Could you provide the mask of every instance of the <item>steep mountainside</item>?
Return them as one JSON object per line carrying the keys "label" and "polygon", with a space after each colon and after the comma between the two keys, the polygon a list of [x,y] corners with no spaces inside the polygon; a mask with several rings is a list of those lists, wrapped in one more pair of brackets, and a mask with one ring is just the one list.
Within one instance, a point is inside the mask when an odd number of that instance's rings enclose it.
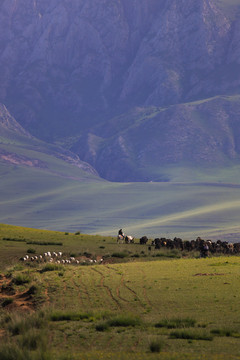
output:
{"label": "steep mountainside", "polygon": [[[100,175],[111,180],[132,181],[167,181],[171,179],[166,171],[169,164],[174,165],[194,167],[222,167],[239,162],[240,158],[240,96],[219,96],[202,101],[170,106],[166,108],[151,107],[147,108],[138,108],[131,112],[115,118],[99,126],[90,133],[84,135],[73,147],[73,151],[79,153],[82,159],[92,164],[98,170]],[[95,136],[102,133],[102,138]]]}
{"label": "steep mountainside", "polygon": [[[5,104],[19,123],[33,135],[49,141],[54,141],[68,137],[69,147],[98,169],[101,175],[112,180],[150,180],[153,173],[155,179],[165,179],[159,172],[159,167],[166,163],[175,164],[180,161],[193,163],[204,161],[224,164],[225,159],[238,160],[238,97],[236,101],[231,99],[240,93],[240,19],[238,15],[240,1],[214,0],[87,0],[2,0],[0,4],[0,102]],[[155,167],[151,174],[146,176],[146,168],[150,174],[150,168]],[[199,104],[192,103],[201,100]]]}
{"label": "steep mountainside", "polygon": [[15,166],[24,167],[43,170],[41,171],[57,176],[67,178],[74,178],[79,180],[92,179],[98,180],[97,172],[88,164],[80,160],[77,155],[60,147],[46,143],[35,138],[22,128],[10,114],[4,105],[0,104],[0,172],[7,167]]}

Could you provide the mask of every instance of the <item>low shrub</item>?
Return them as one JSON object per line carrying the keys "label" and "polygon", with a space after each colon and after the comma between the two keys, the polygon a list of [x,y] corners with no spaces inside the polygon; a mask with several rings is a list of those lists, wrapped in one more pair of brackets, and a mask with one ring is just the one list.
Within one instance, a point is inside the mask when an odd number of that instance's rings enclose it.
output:
{"label": "low shrub", "polygon": [[27,244],[40,245],[40,246],[43,245],[43,246],[47,245],[45,246],[50,245],[61,246],[64,244],[61,242],[52,242],[48,241],[50,242],[42,241],[28,241]]}
{"label": "low shrub", "polygon": [[109,329],[109,324],[106,322],[102,322],[98,324],[97,324],[95,328],[97,332],[98,331],[101,332],[105,331]]}
{"label": "low shrub", "polygon": [[20,347],[23,348],[30,350],[37,350],[38,348],[45,349],[46,349],[46,345],[47,341],[46,342],[46,337],[43,332],[44,331],[40,331],[40,332],[35,329],[31,329],[19,337],[18,337],[17,341]]}
{"label": "low shrub", "polygon": [[46,323],[46,317],[44,313],[40,311],[40,312],[26,316],[18,314],[12,314],[6,325],[8,330],[13,336],[18,335],[22,335],[28,331],[28,330],[37,329],[41,329]]}
{"label": "low shrub", "polygon": [[18,285],[22,285],[30,282],[30,279],[27,275],[23,274],[19,274],[13,278],[12,281],[14,284]]}
{"label": "low shrub", "polygon": [[165,319],[155,324],[155,327],[158,328],[162,328],[162,327],[170,329],[180,328],[193,327],[195,326],[196,322],[196,320],[190,318],[180,319],[182,318],[178,318],[174,319]]}
{"label": "low shrub", "polygon": [[40,271],[40,273],[42,273],[50,271],[58,271],[63,270],[63,266],[60,264],[48,264],[44,266]]}
{"label": "low shrub", "polygon": [[27,249],[27,253],[31,254],[35,254],[36,252],[36,250],[32,248],[28,248],[30,249]]}
{"label": "low shrub", "polygon": [[116,252],[114,253],[110,256],[117,258],[124,258],[128,256],[129,255],[125,252]]}
{"label": "low shrub", "polygon": [[158,353],[162,350],[163,344],[160,340],[154,340],[149,344],[149,348],[152,353]]}
{"label": "low shrub", "polygon": [[211,334],[222,337],[233,337],[240,338],[240,332],[239,334],[236,330],[228,329],[214,329],[210,331],[211,333]]}
{"label": "low shrub", "polygon": [[175,331],[170,333],[170,338],[173,339],[179,339],[196,340],[202,340],[211,341],[213,340],[213,336],[209,335],[211,334],[198,333],[187,331]]}
{"label": "low shrub", "polygon": [[22,239],[12,238],[5,238],[4,236],[3,240],[6,241],[21,242],[26,242],[26,239]]}
{"label": "low shrub", "polygon": [[5,298],[3,302],[2,303],[2,307],[5,307],[13,303],[13,298]]}
{"label": "low shrub", "polygon": [[113,318],[108,321],[109,326],[114,327],[124,327],[133,326],[133,327],[141,324],[141,322],[140,318],[130,315],[120,315]]}
{"label": "low shrub", "polygon": [[83,313],[65,312],[55,312],[50,315],[50,320],[55,322],[60,321],[72,321],[87,320],[92,321],[93,318],[93,314],[91,313]]}

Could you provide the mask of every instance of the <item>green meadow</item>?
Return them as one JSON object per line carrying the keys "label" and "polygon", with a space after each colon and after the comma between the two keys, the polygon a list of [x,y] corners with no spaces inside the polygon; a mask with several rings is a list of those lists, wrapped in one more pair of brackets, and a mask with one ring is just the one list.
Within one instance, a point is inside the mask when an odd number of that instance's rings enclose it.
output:
{"label": "green meadow", "polygon": [[[188,166],[183,163],[172,166],[164,166],[158,169],[160,178],[170,179],[165,182],[142,182],[130,183],[108,182],[94,174],[85,171],[87,165],[81,162],[78,168],[67,161],[74,160],[69,158],[63,150],[55,146],[1,127],[0,132],[0,146],[3,154],[0,163],[0,223],[43,229],[74,232],[79,231],[90,234],[101,234],[115,236],[119,228],[123,228],[125,233],[137,237],[145,235],[152,237],[181,237],[185,239],[194,239],[199,236],[212,239],[225,238],[235,242],[239,239],[240,231],[239,219],[240,215],[240,196],[239,163],[228,163],[222,168],[211,166]],[[153,173],[157,171],[149,167],[148,171]]]}
{"label": "green meadow", "polygon": [[[8,224],[45,229],[74,232],[80,230],[85,233],[92,234],[116,235],[119,228],[123,228],[126,234],[140,237],[144,235],[154,237],[158,236],[171,237],[179,236],[185,239],[194,239],[198,236],[212,238],[226,238],[234,241],[238,240],[240,232],[239,218],[240,214],[240,203],[238,178],[235,176],[236,181],[231,183],[206,182],[202,183],[195,181],[188,182],[144,183],[111,183],[103,180],[78,176],[67,178],[68,173],[52,174],[44,170],[19,166],[1,165],[0,170],[0,189],[1,193],[0,206],[0,222]],[[76,172],[82,170],[76,168]]]}
{"label": "green meadow", "polygon": [[[239,312],[240,290],[240,260],[239,256],[200,258],[198,253],[183,253],[176,251],[149,249],[147,245],[140,245],[138,240],[133,244],[117,244],[115,237],[97,236],[75,233],[65,233],[22,228],[1,224],[0,229],[0,262],[1,266],[0,287],[0,360],[19,359],[81,359],[85,360],[110,359],[150,359],[240,359],[240,323]],[[23,261],[19,259],[27,254],[37,256],[48,251],[62,251],[62,259],[74,256],[80,263],[65,264],[40,260],[32,261]],[[86,259],[104,259],[90,265]]]}

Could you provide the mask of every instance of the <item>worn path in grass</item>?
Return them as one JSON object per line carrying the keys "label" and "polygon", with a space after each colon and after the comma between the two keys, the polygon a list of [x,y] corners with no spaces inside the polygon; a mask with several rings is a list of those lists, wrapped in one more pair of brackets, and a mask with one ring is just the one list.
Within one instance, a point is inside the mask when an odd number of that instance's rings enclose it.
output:
{"label": "worn path in grass", "polygon": [[[171,354],[178,351],[180,355],[179,360],[186,353],[186,359],[194,359],[200,352],[204,357],[207,353],[210,359],[231,358],[235,359],[240,358],[240,321],[239,316],[240,288],[240,257],[218,257],[220,258],[167,260],[149,262],[138,262],[106,265],[82,266],[66,266],[59,276],[58,270],[41,274],[40,280],[42,284],[47,284],[48,294],[54,309],[66,312],[78,313],[93,312],[93,320],[61,322],[54,323],[52,346],[68,349],[70,345],[74,352],[79,353],[91,350],[98,351],[113,351],[117,348],[119,352],[133,351],[147,353],[150,341],[158,339],[163,342],[163,352]],[[175,330],[189,332],[193,335],[210,336],[213,329],[230,329],[234,332],[235,336],[214,336],[212,341],[177,339],[171,339],[170,334],[174,329],[162,328],[154,328],[156,323],[165,319],[171,320],[177,318],[183,319],[190,318],[196,321],[195,327]],[[112,316],[131,314],[141,319],[142,325],[134,327],[112,327],[107,331],[97,332],[95,328],[98,323],[106,320],[100,320],[99,315],[107,311]],[[85,341],[78,341],[79,337],[84,337]],[[162,358],[170,358],[165,354]],[[62,327],[67,327],[67,338],[66,331]],[[136,355],[135,359],[142,359]],[[31,269],[33,273],[37,270]],[[90,360],[95,358],[90,356]]]}

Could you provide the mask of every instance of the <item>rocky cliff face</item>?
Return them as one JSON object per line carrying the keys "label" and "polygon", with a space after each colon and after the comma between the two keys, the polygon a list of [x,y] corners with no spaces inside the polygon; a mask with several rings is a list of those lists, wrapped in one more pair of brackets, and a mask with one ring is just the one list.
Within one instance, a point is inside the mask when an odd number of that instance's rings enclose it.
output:
{"label": "rocky cliff face", "polygon": [[[99,153],[101,146],[109,138],[103,136],[104,127],[108,119],[120,114],[127,113],[137,107],[163,107],[221,95],[233,95],[239,93],[240,83],[240,49],[239,34],[240,22],[237,17],[229,17],[228,3],[215,0],[87,0],[3,0],[0,5],[0,101],[6,104],[20,124],[33,134],[43,139],[53,140],[59,137],[78,135],[86,138],[80,142],[82,146],[88,142],[95,143],[88,153],[88,145],[78,151],[94,164],[98,163],[98,169],[104,167],[105,155]],[[186,111],[186,106],[178,106],[167,111],[164,126],[161,121],[155,123],[156,128],[153,134],[160,132],[165,139],[180,126],[184,125],[188,140],[196,129],[192,129],[191,113],[183,124],[178,122],[177,118],[187,118],[181,114]],[[179,156],[172,147],[172,155],[156,140],[153,142],[150,136],[153,131],[149,122],[145,134],[145,142],[151,144],[153,158],[176,162]],[[114,157],[121,164],[126,166],[122,151]],[[135,171],[130,161],[125,169],[127,174]],[[119,173],[109,175],[107,170],[104,175],[111,179],[118,179]],[[207,158],[200,150],[198,159]],[[131,151],[135,152],[139,145],[134,143]],[[209,109],[207,118],[213,115],[214,111]],[[177,137],[176,131],[175,143],[182,142]],[[125,130],[129,129],[129,115]],[[132,158],[143,156],[137,152]],[[122,150],[124,140],[119,138]],[[208,138],[211,149],[213,141]],[[117,119],[124,123],[123,116]],[[139,138],[143,137],[139,127]],[[190,155],[182,153],[181,158]],[[202,149],[203,143],[197,147]],[[74,148],[79,148],[77,143]]]}

